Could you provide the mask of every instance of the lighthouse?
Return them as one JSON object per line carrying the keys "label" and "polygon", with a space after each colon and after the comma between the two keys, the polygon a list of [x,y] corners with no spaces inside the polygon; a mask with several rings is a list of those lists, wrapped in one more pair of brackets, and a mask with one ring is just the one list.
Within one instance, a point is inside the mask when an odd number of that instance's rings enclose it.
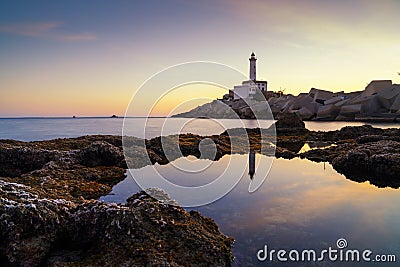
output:
{"label": "lighthouse", "polygon": [[241,85],[235,85],[233,89],[234,90],[230,90],[230,95],[231,99],[235,100],[240,99],[253,98],[255,96],[258,88],[261,92],[266,92],[267,90],[267,85],[268,85],[267,81],[259,80],[256,79],[256,61],[257,59],[254,52],[252,52],[249,59],[250,63],[250,65],[249,80],[243,81]]}
{"label": "lighthouse", "polygon": [[253,51],[250,58],[249,57],[250,65],[250,80],[254,81],[255,83],[256,79],[256,63],[257,57],[256,59],[255,55]]}

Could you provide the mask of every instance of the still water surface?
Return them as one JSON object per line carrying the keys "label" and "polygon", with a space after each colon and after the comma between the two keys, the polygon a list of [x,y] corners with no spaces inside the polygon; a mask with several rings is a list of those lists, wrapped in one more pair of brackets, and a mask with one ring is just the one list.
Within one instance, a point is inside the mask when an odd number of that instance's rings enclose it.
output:
{"label": "still water surface", "polygon": [[[181,133],[192,133],[202,135],[207,135],[218,134],[227,129],[240,127],[255,128],[260,126],[267,129],[273,122],[266,120],[255,121],[257,120],[213,119],[162,118],[125,118],[125,129],[124,126],[124,118],[0,118],[0,139],[12,139],[24,141],[33,141],[72,137],[76,137],[84,135],[102,134],[113,135],[121,135],[124,128],[124,134],[142,138],[151,138],[162,135]],[[336,130],[348,125],[355,126],[363,125],[365,123],[357,122],[305,122],[307,129],[312,130]],[[374,123],[373,126],[384,128],[394,127],[399,128],[400,124],[384,124]]]}
{"label": "still water surface", "polygon": [[[210,204],[196,208],[204,215],[213,218],[220,227],[222,232],[235,238],[234,252],[236,266],[266,266],[266,262],[258,262],[256,252],[267,244],[270,249],[313,249],[320,251],[329,247],[336,248],[336,240],[343,237],[347,240],[349,248],[362,250],[369,249],[375,253],[388,254],[396,254],[400,259],[400,194],[399,190],[387,188],[378,188],[368,183],[358,183],[347,179],[335,171],[329,164],[317,163],[300,159],[275,159],[271,171],[266,180],[256,192],[248,193],[249,180],[248,169],[237,169],[236,173],[243,173],[241,180],[235,188],[224,197]],[[158,172],[167,179],[181,185],[199,185],[209,182],[219,175],[231,160],[230,168],[247,165],[248,155],[227,155],[216,162],[205,160],[197,160],[193,157],[178,159],[174,162],[162,166],[158,164],[131,171],[135,178],[150,179]],[[140,190],[128,171],[128,177],[113,188],[113,194],[100,198],[108,202],[124,202],[127,197]],[[355,263],[328,262],[314,264],[304,263],[291,264],[274,262],[271,266],[355,266]],[[188,164],[188,169],[197,164],[202,168],[207,163],[212,164],[202,172],[189,174],[181,171],[174,166]],[[258,165],[255,176],[263,172]],[[379,266],[398,266],[395,264],[387,263]],[[257,161],[266,156],[257,155]],[[364,262],[357,266],[365,266]],[[371,263],[367,265],[376,266]]]}

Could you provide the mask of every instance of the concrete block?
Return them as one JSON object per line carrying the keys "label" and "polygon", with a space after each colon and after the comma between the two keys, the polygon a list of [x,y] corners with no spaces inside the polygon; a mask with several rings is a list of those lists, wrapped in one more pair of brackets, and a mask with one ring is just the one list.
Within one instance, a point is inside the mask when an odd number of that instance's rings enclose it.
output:
{"label": "concrete block", "polygon": [[304,120],[310,119],[316,115],[316,113],[312,111],[311,112],[308,108],[304,107],[295,112],[300,116],[300,117],[303,121]]}
{"label": "concrete block", "polygon": [[321,106],[318,108],[317,117],[317,119],[334,119],[338,115],[339,109],[339,108],[332,104],[331,105],[327,105]]}
{"label": "concrete block", "polygon": [[335,103],[345,100],[344,99],[344,97],[342,96],[338,96],[334,97],[324,101],[324,105],[336,104]]}
{"label": "concrete block", "polygon": [[345,116],[347,115],[361,113],[362,105],[360,104],[355,104],[351,105],[345,105],[340,108],[339,116],[340,115]]}

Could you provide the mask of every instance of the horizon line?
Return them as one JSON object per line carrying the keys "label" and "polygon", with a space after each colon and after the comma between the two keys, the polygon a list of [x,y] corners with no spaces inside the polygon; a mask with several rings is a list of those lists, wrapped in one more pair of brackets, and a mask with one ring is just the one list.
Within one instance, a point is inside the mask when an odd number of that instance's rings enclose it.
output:
{"label": "horizon line", "polygon": [[76,117],[70,116],[19,116],[1,117],[0,115],[0,119],[53,119],[78,119],[97,118],[110,118],[114,119],[129,118],[167,118],[172,116],[119,116],[115,117],[109,116],[74,116]]}

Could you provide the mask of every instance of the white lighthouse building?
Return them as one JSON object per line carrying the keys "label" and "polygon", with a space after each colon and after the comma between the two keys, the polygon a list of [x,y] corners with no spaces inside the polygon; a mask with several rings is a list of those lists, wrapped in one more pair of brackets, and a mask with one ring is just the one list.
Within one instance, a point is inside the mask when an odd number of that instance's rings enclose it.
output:
{"label": "white lighthouse building", "polygon": [[241,85],[234,86],[234,88],[232,92],[233,94],[233,99],[247,98],[252,97],[256,94],[256,91],[257,87],[260,91],[264,92],[267,91],[267,81],[261,81],[256,79],[256,63],[257,59],[254,53],[254,52],[250,55],[249,62],[250,60],[249,77],[250,79],[246,81],[243,81]]}

